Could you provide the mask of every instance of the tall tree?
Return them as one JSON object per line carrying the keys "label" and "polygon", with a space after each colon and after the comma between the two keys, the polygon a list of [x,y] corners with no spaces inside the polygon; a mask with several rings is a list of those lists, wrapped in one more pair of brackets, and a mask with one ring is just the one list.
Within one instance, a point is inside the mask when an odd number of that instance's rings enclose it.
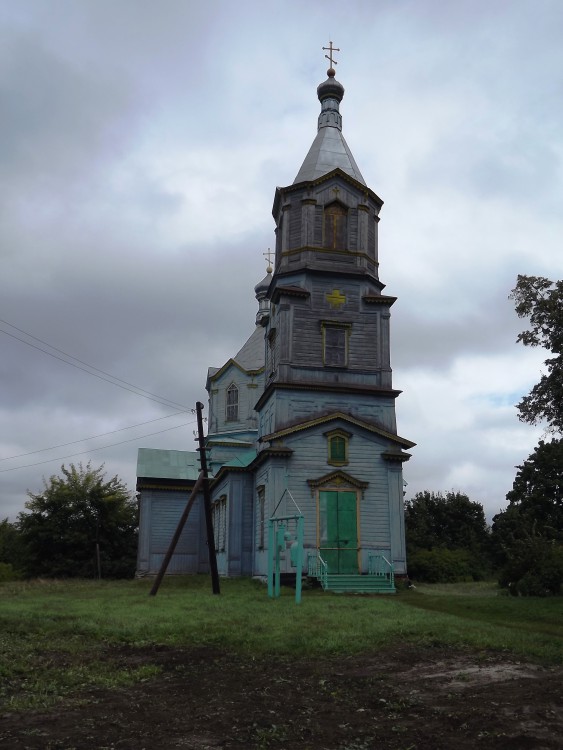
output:
{"label": "tall tree", "polygon": [[507,493],[508,507],[504,510],[493,518],[493,536],[497,547],[508,549],[513,541],[525,538],[530,535],[540,536],[546,541],[554,540],[563,543],[563,439],[554,439],[548,442],[540,441],[534,451],[522,465],[518,467],[512,490]]}
{"label": "tall tree", "polygon": [[551,352],[553,356],[545,360],[546,372],[532,389],[529,395],[523,397],[517,406],[520,420],[534,425],[544,420],[553,432],[563,433],[563,281],[554,282],[544,277],[518,275],[516,286],[509,297],[515,301],[515,309],[518,316],[529,319],[531,328],[519,334],[517,340],[526,346],[540,346]]}
{"label": "tall tree", "polygon": [[51,476],[41,493],[28,493],[30,499],[26,504],[27,512],[20,513],[17,524],[25,545],[26,573],[31,576],[72,577],[95,577],[100,574],[105,577],[119,577],[132,575],[134,571],[136,546],[137,512],[136,503],[121,480],[116,476],[106,482],[102,466],[94,470],[88,462],[86,467],[71,464],[69,468],[61,467],[62,476]]}
{"label": "tall tree", "polygon": [[488,544],[489,534],[483,507],[480,503],[471,500],[463,493],[450,491],[445,493],[424,491],[417,493],[413,499],[405,502],[405,525],[408,550],[441,548],[477,550]]}
{"label": "tall tree", "polygon": [[482,504],[470,500],[467,495],[457,492],[436,493],[425,491],[416,494],[413,500],[405,502],[405,523],[409,574],[416,579],[431,582],[450,582],[484,578],[490,571],[489,550],[490,536]]}
{"label": "tall tree", "polygon": [[23,562],[23,547],[21,535],[16,525],[12,523],[7,518],[0,522],[0,568],[2,568],[4,575],[9,577],[17,575],[21,571]]}
{"label": "tall tree", "polygon": [[563,582],[563,439],[554,439],[549,442],[540,441],[533,453],[518,469],[512,489],[507,495],[508,507],[493,518],[492,537],[497,563],[501,566],[500,583],[510,589],[513,593],[539,595],[560,593]]}

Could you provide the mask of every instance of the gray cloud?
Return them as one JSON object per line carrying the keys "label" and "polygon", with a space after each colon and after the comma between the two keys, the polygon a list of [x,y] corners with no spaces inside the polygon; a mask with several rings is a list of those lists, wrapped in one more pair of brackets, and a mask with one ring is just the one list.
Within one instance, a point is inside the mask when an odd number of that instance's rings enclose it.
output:
{"label": "gray cloud", "polygon": [[[518,422],[512,403],[537,378],[541,361],[513,343],[521,326],[506,298],[519,272],[561,277],[561,75],[563,56],[559,38],[563,10],[557,2],[480,3],[406,2],[399,4],[292,3],[274,8],[257,3],[138,2],[30,2],[0,8],[0,268],[0,317],[65,351],[138,386],[188,406],[203,398],[207,366],[219,366],[237,351],[253,329],[256,306],[252,287],[265,274],[261,253],[274,244],[271,208],[276,184],[291,184],[316,131],[318,104],[314,90],[325,74],[322,31],[328,14],[341,53],[337,73],[347,89],[342,108],[346,138],[370,186],[386,201],[381,221],[381,278],[399,299],[392,316],[392,356],[396,386],[405,390],[398,403],[399,432],[419,443],[407,468],[408,490],[461,488],[497,512],[512,481],[515,466],[531,451],[540,433]],[[83,373],[0,333],[0,459],[167,416],[171,410]],[[64,460],[103,463],[134,487],[136,447],[192,448],[194,423],[142,439],[143,435],[190,421],[190,414],[64,448],[0,462],[0,518],[22,510],[26,488],[37,489],[71,452],[87,452]],[[10,472],[2,470],[48,459],[53,462]],[[136,436],[139,441],[94,450]]]}

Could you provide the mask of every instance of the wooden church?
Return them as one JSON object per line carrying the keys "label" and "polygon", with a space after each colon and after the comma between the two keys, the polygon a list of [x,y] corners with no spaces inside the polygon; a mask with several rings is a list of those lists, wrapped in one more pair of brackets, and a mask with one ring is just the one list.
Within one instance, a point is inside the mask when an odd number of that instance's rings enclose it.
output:
{"label": "wooden church", "polygon": [[[318,132],[292,185],[276,188],[273,206],[276,238],[274,266],[255,288],[258,305],[255,329],[240,350],[219,368],[209,367],[206,386],[209,396],[207,447],[212,478],[212,511],[218,567],[221,575],[266,577],[268,566],[268,520],[298,513],[304,518],[303,573],[318,577],[326,588],[338,590],[393,591],[393,575],[406,576],[402,467],[415,443],[397,435],[395,401],[400,392],[393,389],[390,359],[390,310],[396,298],[383,294],[384,284],[379,280],[378,225],[382,200],[367,186],[342,133],[340,106],[344,93],[332,67],[316,91],[321,105]],[[196,452],[139,449],[137,488],[141,505],[137,575],[156,574],[200,469]],[[167,572],[193,573],[209,571],[203,502],[196,502]],[[295,573],[289,552],[281,557],[282,572]]]}

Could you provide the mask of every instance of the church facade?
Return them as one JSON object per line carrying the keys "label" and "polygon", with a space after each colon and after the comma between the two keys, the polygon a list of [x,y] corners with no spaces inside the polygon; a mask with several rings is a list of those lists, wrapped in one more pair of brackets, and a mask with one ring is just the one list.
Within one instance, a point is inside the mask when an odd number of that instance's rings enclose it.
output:
{"label": "church facade", "polygon": [[[331,68],[317,92],[321,107],[315,139],[292,185],[276,189],[273,207],[276,237],[274,266],[255,289],[258,306],[255,329],[240,351],[219,368],[209,368],[206,386],[209,396],[207,448],[209,457],[215,542],[219,573],[230,576],[267,576],[268,563],[268,519],[298,513],[304,517],[304,573],[324,570],[335,576],[359,576],[374,572],[374,560],[383,560],[399,575],[406,575],[402,468],[414,443],[397,434],[395,401],[400,392],[393,388],[390,358],[390,310],[396,299],[383,293],[384,285],[379,279],[378,226],[382,200],[366,184],[342,133],[341,102],[345,91]],[[199,470],[196,453],[139,449],[137,489],[140,501],[138,575],[156,574]],[[197,502],[191,514],[168,572],[180,573],[208,571],[203,503]],[[282,571],[293,574],[289,553],[281,558]]]}

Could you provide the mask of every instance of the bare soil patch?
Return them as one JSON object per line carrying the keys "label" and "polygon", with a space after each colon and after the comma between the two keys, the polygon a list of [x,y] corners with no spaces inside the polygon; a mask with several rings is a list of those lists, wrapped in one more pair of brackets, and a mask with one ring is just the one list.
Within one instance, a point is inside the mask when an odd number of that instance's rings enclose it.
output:
{"label": "bare soil patch", "polygon": [[104,748],[115,750],[214,750],[218,748],[340,750],[397,750],[498,748],[505,750],[551,750],[563,747],[563,669],[541,667],[491,653],[477,654],[448,650],[405,646],[368,655],[304,660],[242,658],[207,649],[144,648],[108,649],[106,657],[128,667],[157,663],[163,670],[159,675],[131,688],[108,691],[87,691],[50,711],[0,716],[0,748],[12,750],[100,750]]}

